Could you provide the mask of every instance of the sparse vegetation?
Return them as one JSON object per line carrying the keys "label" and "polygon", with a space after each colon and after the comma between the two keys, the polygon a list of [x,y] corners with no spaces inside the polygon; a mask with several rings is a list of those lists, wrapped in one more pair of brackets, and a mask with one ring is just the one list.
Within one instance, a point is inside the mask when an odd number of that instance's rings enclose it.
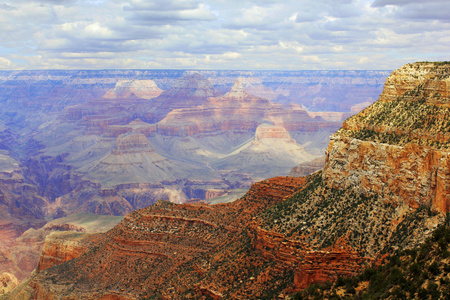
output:
{"label": "sparse vegetation", "polygon": [[[400,145],[411,143],[446,150],[450,150],[450,100],[439,86],[438,80],[442,80],[448,77],[450,73],[450,66],[448,62],[435,62],[431,72],[425,76],[412,73],[408,76],[416,80],[414,87],[400,95],[394,100],[376,102],[361,113],[348,119],[344,128],[339,131],[339,135],[370,141]],[[409,67],[419,70],[422,65],[430,62],[423,62],[409,65]]]}
{"label": "sparse vegetation", "polygon": [[436,229],[431,237],[426,240],[420,247],[399,251],[390,256],[388,262],[376,268],[370,267],[357,276],[345,278],[339,277],[335,283],[318,284],[312,285],[303,291],[292,296],[293,300],[302,299],[450,299],[450,263],[448,254],[450,249],[450,217],[448,213],[446,222]]}
{"label": "sparse vegetation", "polygon": [[392,253],[392,247],[410,247],[422,241],[413,236],[425,236],[427,231],[426,221],[437,214],[428,206],[424,205],[415,210],[406,212],[400,220],[397,214],[397,204],[388,202],[377,194],[366,194],[358,191],[358,187],[351,187],[340,189],[329,188],[322,181],[322,174],[318,172],[310,176],[304,189],[300,191],[290,198],[260,213],[264,228],[270,230],[285,234],[287,238],[301,237],[303,241],[317,249],[322,249],[332,246],[340,239],[345,238],[348,245],[366,255],[372,256],[376,253]]}

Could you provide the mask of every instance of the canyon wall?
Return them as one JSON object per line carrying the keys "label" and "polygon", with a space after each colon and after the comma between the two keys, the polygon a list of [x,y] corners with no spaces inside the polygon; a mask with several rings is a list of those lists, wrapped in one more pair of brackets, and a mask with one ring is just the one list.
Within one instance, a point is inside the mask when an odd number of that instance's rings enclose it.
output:
{"label": "canyon wall", "polygon": [[449,130],[450,106],[450,66],[446,63],[416,63],[407,65],[393,72],[388,78],[384,89],[378,101],[355,116],[345,121],[342,129],[332,136],[327,152],[327,160],[324,170],[323,177],[330,188],[346,188],[353,185],[365,193],[375,193],[383,197],[387,201],[399,204],[406,202],[409,206],[416,208],[421,205],[431,205],[434,209],[444,213],[450,211],[450,175],[449,168],[450,134]]}
{"label": "canyon wall", "polygon": [[449,152],[437,150],[411,143],[404,146],[400,146],[335,136],[330,143],[327,153],[327,163],[323,175],[328,187],[342,189],[354,187],[363,193],[372,194],[377,194],[385,199],[385,201],[397,204],[407,203],[411,208],[417,208],[421,205],[431,206],[438,211],[445,213],[450,210],[450,161]]}

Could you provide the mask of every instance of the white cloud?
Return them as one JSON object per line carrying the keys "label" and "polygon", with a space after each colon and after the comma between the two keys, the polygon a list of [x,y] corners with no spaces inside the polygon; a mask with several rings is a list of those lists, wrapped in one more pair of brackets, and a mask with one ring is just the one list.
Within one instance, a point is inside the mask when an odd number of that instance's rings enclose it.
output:
{"label": "white cloud", "polygon": [[0,58],[0,69],[6,69],[10,68],[12,64],[11,65],[11,61],[5,58],[1,57]]}
{"label": "white cloud", "polygon": [[415,0],[289,0],[283,1],[269,0],[89,0],[4,0],[0,5],[0,68],[193,68],[282,69],[353,69],[357,68],[376,69],[384,68],[393,69],[400,63],[418,60],[448,59],[450,47],[450,20],[447,16],[450,6],[450,1],[438,0],[423,1]]}

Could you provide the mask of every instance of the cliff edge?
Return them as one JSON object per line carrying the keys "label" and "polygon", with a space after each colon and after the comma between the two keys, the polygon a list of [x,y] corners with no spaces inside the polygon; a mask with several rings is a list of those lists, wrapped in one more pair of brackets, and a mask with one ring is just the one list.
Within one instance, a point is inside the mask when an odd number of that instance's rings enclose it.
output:
{"label": "cliff edge", "polygon": [[450,144],[450,62],[436,63],[423,62],[406,65],[395,71],[388,77],[383,91],[378,101],[358,114],[346,120],[342,128],[332,136],[327,151],[327,157],[323,178],[329,187],[339,189],[355,186],[362,192],[368,194],[377,194],[389,202],[399,205],[405,202],[412,208],[417,208],[421,205],[427,205],[438,211],[445,213],[450,211],[450,162],[449,158]]}

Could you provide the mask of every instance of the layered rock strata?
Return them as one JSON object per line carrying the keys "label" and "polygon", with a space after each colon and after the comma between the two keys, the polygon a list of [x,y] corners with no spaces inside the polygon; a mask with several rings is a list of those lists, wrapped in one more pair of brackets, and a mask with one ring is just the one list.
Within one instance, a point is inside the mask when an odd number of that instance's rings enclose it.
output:
{"label": "layered rock strata", "polygon": [[283,127],[289,131],[315,132],[325,128],[332,128],[337,126],[340,122],[340,120],[333,122],[315,119],[309,116],[308,113],[297,105],[286,106],[271,102],[265,99],[248,94],[244,89],[240,81],[236,81],[229,92],[222,96],[218,97],[211,97],[205,102],[198,106],[187,108],[174,110],[158,123],[158,130],[161,134],[168,135],[193,135],[215,131],[244,131],[255,130],[257,126],[263,123],[267,123]]}
{"label": "layered rock strata", "polygon": [[[42,266],[49,267],[53,261],[53,267],[42,269],[29,283],[28,287],[15,292],[12,297],[34,297],[38,299],[49,299],[71,297],[75,299],[110,297],[114,295],[120,299],[136,299],[158,294],[164,298],[197,297],[199,294],[232,295],[232,282],[217,286],[217,276],[222,276],[223,267],[236,269],[239,276],[248,283],[253,282],[252,276],[260,267],[263,262],[270,263],[268,259],[259,257],[258,250],[248,247],[253,243],[249,236],[254,234],[254,230],[248,226],[255,215],[263,209],[281,201],[301,187],[305,179],[280,177],[255,184],[245,197],[233,203],[210,206],[202,204],[178,205],[162,201],[150,207],[129,214],[124,221],[106,234],[84,241],[88,253],[58,266],[59,260],[53,258],[67,258],[66,249],[72,246],[73,240],[66,241],[65,248],[58,246],[59,253],[53,245],[53,237],[48,238],[48,251],[44,251],[41,257]],[[244,250],[247,255],[241,257],[242,267],[239,262],[223,257],[224,250],[230,255],[235,255],[233,247]],[[270,278],[256,276],[261,283],[268,282],[272,285],[278,285]],[[270,266],[270,270],[285,268],[281,261],[278,266]],[[245,295],[246,285],[242,285],[238,294]],[[243,244],[241,238],[246,235],[249,244]],[[58,286],[53,286],[51,278],[57,278]],[[175,285],[174,282],[184,283]]]}
{"label": "layered rock strata", "polygon": [[[248,94],[238,80],[228,93],[222,96],[209,81],[197,74],[180,78],[170,89],[151,99],[145,99],[137,97],[122,98],[121,93],[129,93],[138,85],[143,93],[154,86],[140,82],[121,82],[103,98],[68,108],[65,113],[48,131],[39,132],[36,138],[47,145],[39,167],[45,172],[44,164],[51,164],[57,179],[52,182],[54,202],[49,209],[50,214],[61,212],[87,211],[103,214],[123,215],[132,211],[152,204],[160,198],[176,202],[183,202],[192,198],[206,200],[215,195],[214,190],[219,190],[223,194],[237,188],[248,188],[253,182],[273,176],[287,174],[292,167],[304,161],[314,158],[296,139],[309,146],[315,144],[317,136],[323,140],[341,124],[312,118],[297,105],[285,106]],[[64,153],[56,162],[50,160],[60,153]],[[65,163],[66,170],[61,169]]]}
{"label": "layered rock strata", "polygon": [[327,161],[324,173],[324,179],[330,187],[345,187],[353,184],[366,193],[374,192],[384,196],[387,201],[398,203],[407,202],[410,207],[417,208],[420,204],[432,205],[434,209],[444,213],[450,211],[449,159],[450,121],[450,63],[416,63],[406,65],[389,76],[379,100],[359,114],[345,121],[342,129],[332,136],[327,152]]}
{"label": "layered rock strata", "polygon": [[307,176],[313,173],[322,169],[324,168],[326,156],[322,156],[311,161],[309,161],[302,163],[295,167],[290,170],[289,176],[298,177],[300,177]]}
{"label": "layered rock strata", "polygon": [[[53,224],[39,229],[50,219],[62,217],[73,212],[89,211],[102,214],[123,215],[137,208],[145,207],[162,198],[175,202],[182,202],[192,198],[204,199],[229,194],[235,188],[247,189],[256,179],[247,169],[242,172],[232,172],[227,168],[214,171],[214,176],[203,170],[211,170],[214,162],[233,152],[243,144],[254,139],[255,130],[263,123],[277,123],[276,128],[299,129],[290,136],[305,145],[315,145],[322,141],[318,148],[324,149],[330,135],[340,123],[311,118],[304,114],[303,106],[276,105],[247,93],[253,85],[272,99],[284,103],[302,101],[310,96],[299,93],[303,86],[317,86],[307,92],[319,104],[325,100],[319,94],[325,90],[318,85],[339,75],[340,85],[351,86],[356,83],[370,93],[358,95],[358,101],[351,99],[344,106],[340,104],[339,111],[348,111],[352,104],[362,102],[379,88],[383,72],[352,72],[268,72],[200,71],[205,78],[196,75],[181,77],[194,72],[174,71],[109,70],[105,71],[54,71],[1,71],[0,104],[2,115],[0,122],[0,148],[9,151],[0,150],[0,210],[3,214],[0,218],[0,269],[12,273],[21,280],[35,268],[45,235],[54,230],[82,230],[82,228]],[[187,130],[186,124],[156,124],[174,108],[183,110],[203,106],[211,110],[199,109],[192,113],[206,121],[200,122],[192,117],[193,125]],[[227,101],[221,94],[228,91],[238,76],[243,76],[244,87],[238,83],[230,92],[228,101],[221,106],[217,103],[211,103],[211,99]],[[234,101],[238,103],[215,120],[210,116],[216,112],[210,107],[216,104],[221,111]],[[268,164],[261,172],[265,178],[277,174],[286,174],[292,166],[286,166],[282,172],[268,173],[274,166]],[[264,116],[264,120],[244,121],[253,115]],[[270,156],[279,149],[263,152],[260,157]],[[282,146],[276,141],[288,141],[280,135],[271,142]],[[149,174],[164,180],[153,182]],[[337,93],[327,94],[329,99],[336,99]],[[179,170],[183,170],[182,179],[172,179],[180,174]],[[304,129],[307,139],[298,138]],[[93,177],[79,171],[93,171]],[[281,165],[280,160],[275,156],[275,166]],[[272,109],[270,113],[260,113],[265,108]],[[180,164],[167,162],[174,159],[183,162]],[[165,172],[150,172],[157,169],[161,167]],[[158,86],[167,91],[163,96]],[[230,196],[229,201],[238,198]]]}
{"label": "layered rock strata", "polygon": [[57,265],[75,258],[83,254],[87,251],[87,247],[82,241],[87,238],[86,234],[81,233],[67,232],[54,232],[46,237],[44,246],[41,253],[39,261],[37,266],[36,271],[39,272],[50,267]]}

